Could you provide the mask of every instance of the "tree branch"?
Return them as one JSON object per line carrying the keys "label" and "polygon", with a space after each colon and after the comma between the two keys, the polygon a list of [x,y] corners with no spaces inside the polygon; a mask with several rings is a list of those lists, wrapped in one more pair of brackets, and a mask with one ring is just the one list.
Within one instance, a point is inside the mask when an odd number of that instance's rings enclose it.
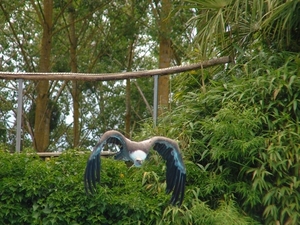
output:
{"label": "tree branch", "polygon": [[178,66],[160,69],[156,69],[150,70],[129,72],[119,73],[104,73],[100,74],[78,73],[38,73],[40,72],[32,73],[26,73],[4,72],[0,72],[0,79],[4,79],[11,80],[15,79],[36,80],[71,80],[94,81],[102,81],[115,80],[132,79],[144,77],[150,77],[156,75],[167,75],[189,71],[214,66],[216,65],[229,63],[233,61],[229,56],[213,59],[202,62],[189,65]]}

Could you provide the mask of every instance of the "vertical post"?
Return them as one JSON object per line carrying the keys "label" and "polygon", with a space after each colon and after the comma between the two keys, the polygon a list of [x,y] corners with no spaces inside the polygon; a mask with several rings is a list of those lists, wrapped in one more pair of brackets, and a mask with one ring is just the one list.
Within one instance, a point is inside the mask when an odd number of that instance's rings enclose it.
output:
{"label": "vertical post", "polygon": [[17,127],[16,134],[16,152],[19,153],[21,149],[21,134],[22,126],[21,128],[22,118],[22,111],[23,93],[23,80],[21,79],[19,79],[18,96],[18,100],[17,117]]}
{"label": "vertical post", "polygon": [[153,104],[153,124],[154,128],[155,128],[157,124],[157,120],[158,106],[158,75],[155,75],[154,78],[154,93],[153,97],[154,95]]}

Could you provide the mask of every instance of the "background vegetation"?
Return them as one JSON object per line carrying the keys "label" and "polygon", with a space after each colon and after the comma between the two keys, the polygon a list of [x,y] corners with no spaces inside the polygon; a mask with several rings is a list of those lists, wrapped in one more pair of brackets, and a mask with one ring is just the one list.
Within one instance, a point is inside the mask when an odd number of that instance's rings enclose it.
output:
{"label": "background vegetation", "polygon": [[[128,168],[124,162],[116,162],[111,159],[103,159],[101,187],[95,197],[85,196],[82,179],[84,168],[88,154],[80,154],[75,151],[68,151],[60,157],[43,162],[36,155],[16,154],[1,151],[0,174],[1,213],[0,217],[4,224],[24,223],[31,224],[83,224],[95,223],[106,224],[273,224],[296,224],[299,219],[299,145],[300,141],[299,126],[299,104],[298,91],[300,83],[297,77],[300,65],[299,55],[295,54],[273,54],[273,58],[259,56],[254,60],[248,62],[249,67],[260,63],[262,67],[251,76],[237,78],[231,75],[233,71],[245,70],[244,66],[236,65],[232,70],[228,70],[220,79],[216,79],[206,86],[206,92],[202,92],[199,85],[198,91],[188,92],[177,96],[185,99],[184,103],[180,100],[172,112],[162,118],[155,130],[147,123],[142,125],[143,131],[136,135],[136,139],[143,139],[151,134],[160,133],[167,136],[177,138],[183,152],[188,174],[186,196],[181,208],[168,206],[169,197],[164,192],[165,163],[155,153],[142,169]],[[278,63],[272,69],[266,70],[274,62]],[[282,57],[288,59],[283,62]]]}
{"label": "background vegetation", "polygon": [[[300,83],[300,42],[300,1],[234,1],[226,0],[204,1],[172,1],[168,22],[173,26],[166,35],[172,49],[172,64],[178,65],[230,54],[234,59],[234,63],[204,70],[190,72],[171,76],[170,110],[160,116],[158,126],[153,128],[150,110],[146,103],[152,104],[152,79],[134,81],[131,90],[126,89],[126,82],[79,83],[49,82],[47,107],[52,110],[48,150],[65,150],[67,151],[60,157],[43,162],[35,155],[8,153],[14,148],[17,83],[13,81],[0,81],[0,139],[2,143],[0,166],[0,219],[2,224],[177,224],[275,224],[286,225],[297,224],[300,219],[299,199],[300,99],[299,95]],[[126,1],[125,5],[115,1],[54,1],[51,58],[51,72],[74,72],[72,52],[76,55],[78,72],[111,72],[150,69],[158,65],[159,51],[158,43],[161,33],[159,24],[161,8],[167,1]],[[182,150],[187,169],[187,184],[186,197],[181,208],[168,206],[169,196],[164,194],[164,175],[165,165],[157,155],[153,154],[150,161],[141,169],[129,168],[122,162],[104,159],[101,185],[96,196],[88,197],[84,195],[82,177],[88,155],[67,150],[74,147],[84,149],[94,145],[104,130],[116,128],[124,132],[128,92],[132,100],[129,107],[132,111],[130,133],[137,141],[153,135],[164,135],[177,140]],[[10,0],[0,2],[0,22],[4,29],[0,36],[1,58],[1,71],[38,71],[41,55],[41,37],[45,28],[40,20],[44,1],[23,2]],[[24,90],[23,145],[25,149],[33,144],[36,111],[37,83],[26,80]],[[75,126],[79,122],[80,137],[76,137]],[[75,119],[70,116],[79,110],[79,117]],[[141,100],[142,93],[147,101]],[[78,102],[77,106],[70,104]]]}

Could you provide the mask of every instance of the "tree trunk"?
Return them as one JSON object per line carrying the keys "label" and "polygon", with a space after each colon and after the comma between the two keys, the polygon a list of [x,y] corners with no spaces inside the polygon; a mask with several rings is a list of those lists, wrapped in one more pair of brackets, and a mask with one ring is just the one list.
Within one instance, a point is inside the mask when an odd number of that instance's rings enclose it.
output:
{"label": "tree trunk", "polygon": [[[131,138],[130,129],[131,131],[131,83],[130,79],[126,79],[126,98],[125,102],[126,106],[125,119],[125,135],[127,138]],[[128,47],[127,62],[127,72],[131,71],[132,69],[133,57],[134,51],[134,47],[135,37],[133,36],[130,42]],[[128,7],[130,8],[130,13],[128,16],[128,20],[134,20],[135,16],[135,1],[131,1],[133,2],[126,2],[130,4]]]}
{"label": "tree trunk", "polygon": [[[78,89],[78,81],[72,81],[72,88],[73,108],[73,148],[74,148],[78,147],[80,138],[80,130],[79,119],[80,115],[79,108],[80,107],[79,102],[80,96],[80,92]],[[70,55],[71,59],[70,63],[71,67],[71,72],[76,73],[78,72],[77,57],[77,39],[75,29],[75,9],[71,8],[69,15],[70,29],[69,33],[70,49]]]}
{"label": "tree trunk", "polygon": [[[49,145],[50,127],[51,108],[48,103],[49,101],[49,81],[38,81],[36,88],[37,93],[36,104],[35,120],[34,131],[34,145],[35,149],[39,152],[46,151]],[[43,30],[41,46],[40,54],[39,69],[40,72],[50,72],[51,63],[50,62],[51,49],[52,31],[52,23],[53,1],[51,0],[44,0],[43,5],[43,21],[42,21]]]}
{"label": "tree trunk", "polygon": [[[162,4],[160,20],[160,34],[159,61],[159,68],[165,68],[170,67],[172,54],[171,44],[170,37],[170,22],[171,4],[171,0],[162,0]],[[158,115],[160,115],[165,111],[169,109],[169,92],[170,94],[169,85],[169,76],[159,76],[158,83]]]}

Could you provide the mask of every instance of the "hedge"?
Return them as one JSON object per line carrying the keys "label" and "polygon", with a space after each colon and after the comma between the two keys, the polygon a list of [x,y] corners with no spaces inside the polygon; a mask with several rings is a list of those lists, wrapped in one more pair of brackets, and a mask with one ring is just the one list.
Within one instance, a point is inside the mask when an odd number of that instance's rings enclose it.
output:
{"label": "hedge", "polygon": [[35,154],[28,154],[24,153],[13,154],[0,150],[0,224],[74,224],[184,224],[224,224],[224,220],[229,224],[252,224],[252,220],[240,212],[233,201],[221,201],[217,209],[211,209],[203,202],[198,199],[200,189],[192,184],[194,179],[201,177],[200,170],[191,162],[187,162],[187,170],[190,174],[187,181],[188,185],[184,202],[181,208],[169,206],[169,200],[170,196],[165,194],[165,183],[164,179],[165,169],[164,161],[158,160],[150,160],[142,168],[128,167],[124,162],[106,158],[102,158],[101,183],[98,187],[96,195],[90,196],[85,195],[83,183],[83,173],[89,153],[83,154],[70,150],[58,157],[43,161]]}

